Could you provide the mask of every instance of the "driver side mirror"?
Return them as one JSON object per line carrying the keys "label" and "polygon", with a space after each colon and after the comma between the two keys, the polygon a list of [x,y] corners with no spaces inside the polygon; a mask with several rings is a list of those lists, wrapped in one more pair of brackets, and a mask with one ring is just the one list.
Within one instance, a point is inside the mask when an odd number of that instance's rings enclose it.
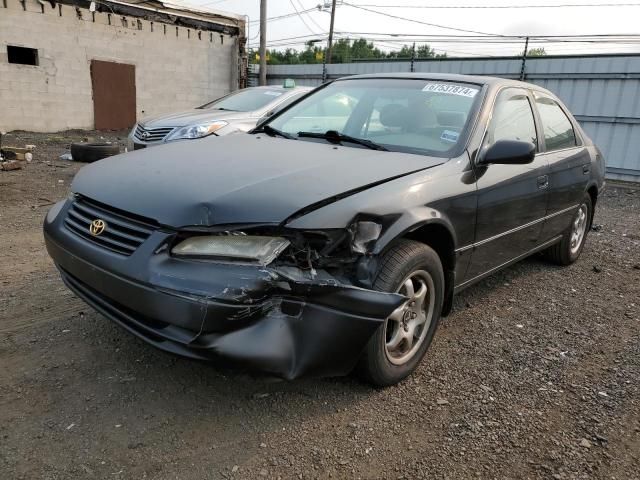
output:
{"label": "driver side mirror", "polygon": [[511,140],[499,140],[489,147],[479,159],[477,164],[485,166],[491,164],[529,164],[535,159],[536,148],[534,144],[530,142]]}

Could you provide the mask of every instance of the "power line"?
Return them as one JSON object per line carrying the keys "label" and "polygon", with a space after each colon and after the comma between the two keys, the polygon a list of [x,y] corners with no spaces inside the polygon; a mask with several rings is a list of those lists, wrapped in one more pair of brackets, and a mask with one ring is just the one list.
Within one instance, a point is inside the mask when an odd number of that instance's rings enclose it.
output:
{"label": "power line", "polygon": [[[268,45],[270,47],[284,46],[293,45],[302,45],[311,40],[323,40],[327,37],[326,33],[325,35],[304,35],[284,38],[271,40]],[[254,47],[258,44],[253,43],[248,45],[250,47]]]}
{"label": "power line", "polygon": [[613,40],[626,39],[640,39],[640,34],[633,33],[627,34],[585,34],[563,35],[503,35],[497,36],[475,35],[449,35],[410,33],[388,32],[366,32],[340,31],[339,34],[358,35],[364,36],[369,35],[374,35],[387,36],[395,38],[419,38],[431,40],[436,38],[445,39],[458,39],[474,41],[476,40],[489,41],[503,41],[514,40],[519,41],[527,37],[531,39],[542,39],[544,40],[551,39],[560,41],[564,39],[569,40],[589,39],[592,40],[605,40],[609,39]]}
{"label": "power line", "polygon": [[411,22],[429,26],[444,29],[466,33],[470,33],[483,35],[490,36],[495,36],[499,37],[503,35],[497,34],[465,29],[437,24],[426,22],[419,20],[399,16],[376,10],[345,2],[342,4],[348,6],[372,13],[392,18]]}
{"label": "power line", "polygon": [[[525,36],[509,36],[497,37],[475,36],[433,35],[408,34],[404,35],[375,32],[342,32],[335,32],[342,37],[346,36],[393,43],[429,42],[452,43],[472,43],[495,44],[520,44]],[[640,43],[640,35],[605,35],[596,34],[592,35],[556,36],[528,36],[532,42],[574,43]],[[298,40],[302,42],[309,39],[320,39],[325,38],[326,34],[302,35],[270,40],[270,44]]]}
{"label": "power line", "polygon": [[[282,19],[294,17],[300,15],[301,13],[305,13],[316,10],[315,8],[308,8],[310,9],[303,10],[299,12],[297,12],[276,16],[267,18],[267,22],[280,20]],[[248,23],[257,23],[260,21],[258,20],[253,20]]]}
{"label": "power line", "polygon": [[[316,22],[312,15],[311,14],[307,12],[306,15],[309,20],[322,32],[324,32],[324,28]],[[305,8],[301,0],[296,0],[296,1],[303,11]]]}
{"label": "power line", "polygon": [[598,4],[566,4],[544,5],[404,5],[358,4],[358,6],[363,7],[388,8],[421,9],[523,9],[546,8],[588,7],[640,7],[639,3],[602,3]]}
{"label": "power line", "polygon": [[[396,48],[415,42],[420,43],[428,43],[434,50],[438,50],[465,55],[490,56],[486,52],[494,51],[498,55],[506,49],[521,50],[524,36],[507,36],[495,37],[475,35],[445,35],[388,33],[374,32],[336,32],[337,37],[350,39],[361,38],[369,42],[384,44],[386,48],[393,48],[389,46],[396,43]],[[640,34],[584,34],[582,35],[560,35],[530,36],[531,44],[559,49],[563,51],[592,51],[599,50],[598,46],[603,45],[615,46],[626,52],[631,52],[640,45]],[[325,35],[305,35],[275,39],[269,43],[269,48],[275,48],[301,46],[311,40],[317,42],[326,39]],[[465,49],[481,49],[486,53],[482,54],[465,51],[453,50],[447,47],[459,44]],[[249,46],[254,47],[255,43]]]}
{"label": "power line", "polygon": [[293,0],[289,0],[291,5],[296,13],[296,14],[305,26],[312,34],[316,35],[317,33],[312,29],[309,26],[302,15],[301,15],[296,6]]}

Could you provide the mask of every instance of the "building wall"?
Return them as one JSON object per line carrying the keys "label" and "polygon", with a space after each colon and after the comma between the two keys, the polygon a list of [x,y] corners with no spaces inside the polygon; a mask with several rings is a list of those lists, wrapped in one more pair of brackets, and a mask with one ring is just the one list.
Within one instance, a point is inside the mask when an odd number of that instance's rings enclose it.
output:
{"label": "building wall", "polygon": [[[49,2],[44,2],[44,14],[40,3],[35,0],[26,0],[26,12],[18,0],[6,0],[6,9],[0,0],[0,130],[58,131],[68,129],[92,129],[94,122],[90,61],[94,59],[135,65],[136,73],[137,118],[194,107],[237,89],[237,37],[167,25],[135,18],[96,12],[59,4],[52,8]],[[39,66],[8,64],[6,44],[39,49]]]}
{"label": "building wall", "polygon": [[[640,182],[640,54],[623,55],[594,55],[527,58],[525,65],[525,80],[551,90],[567,105],[587,133],[601,149],[607,162],[607,178]],[[450,58],[436,60],[416,61],[413,66],[414,72],[451,73],[493,76],[518,79],[522,68],[522,58]],[[268,83],[279,84],[286,78],[294,78],[299,85],[320,85],[322,81],[322,64],[308,65],[276,65],[268,67]],[[407,61],[368,62],[327,65],[329,79],[355,74],[411,71],[411,62]]]}

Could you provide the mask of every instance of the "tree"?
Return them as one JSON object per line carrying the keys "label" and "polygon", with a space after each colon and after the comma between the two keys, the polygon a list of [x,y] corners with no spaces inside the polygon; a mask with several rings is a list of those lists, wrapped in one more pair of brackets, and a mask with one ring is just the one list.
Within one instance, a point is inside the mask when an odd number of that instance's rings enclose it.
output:
{"label": "tree", "polygon": [[[544,48],[545,47],[540,47],[536,48],[533,48],[529,49],[527,53],[527,57],[537,57],[546,56],[547,54]],[[521,51],[519,56],[523,56],[524,52],[524,49],[522,53]]]}
{"label": "tree", "polygon": [[[357,60],[372,60],[390,58],[397,58],[410,59],[413,54],[413,47],[409,45],[403,45],[400,49],[386,53],[378,48],[372,43],[363,38],[352,40],[343,38],[334,42],[332,50],[332,63],[347,63]],[[304,50],[300,51],[289,48],[282,50],[267,50],[267,62],[272,65],[283,64],[315,64],[322,63],[325,52],[325,42],[311,41],[306,43]],[[445,58],[446,54],[438,54],[427,44],[416,45],[415,59],[436,58]],[[249,59],[251,63],[259,63],[259,57],[256,50],[249,50]]]}

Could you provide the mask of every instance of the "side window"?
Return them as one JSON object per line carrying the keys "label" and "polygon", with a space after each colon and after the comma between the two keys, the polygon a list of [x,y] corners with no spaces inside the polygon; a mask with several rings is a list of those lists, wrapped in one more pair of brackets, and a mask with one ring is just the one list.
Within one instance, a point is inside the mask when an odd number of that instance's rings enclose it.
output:
{"label": "side window", "polygon": [[537,146],[538,145],[534,118],[532,108],[526,93],[522,90],[510,89],[506,89],[500,93],[496,102],[488,134],[488,140],[490,145],[499,140],[517,140],[530,142]]}
{"label": "side window", "polygon": [[550,98],[536,95],[536,105],[541,119],[547,151],[569,148],[576,146],[576,136],[572,125],[565,113],[557,103]]}

